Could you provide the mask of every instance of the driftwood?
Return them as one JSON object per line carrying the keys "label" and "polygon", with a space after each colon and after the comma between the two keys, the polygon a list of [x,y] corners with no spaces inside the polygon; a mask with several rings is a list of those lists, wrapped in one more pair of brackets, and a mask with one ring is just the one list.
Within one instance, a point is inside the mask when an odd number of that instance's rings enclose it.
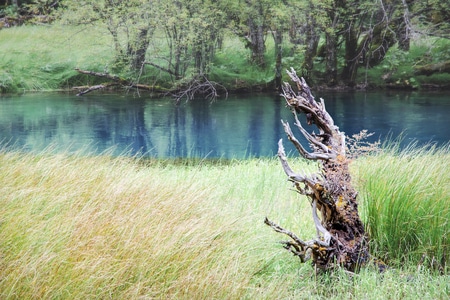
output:
{"label": "driftwood", "polygon": [[[113,86],[121,86],[125,88],[132,88],[149,91],[165,96],[171,96],[179,103],[183,98],[187,101],[194,99],[195,96],[200,95],[206,99],[211,100],[215,100],[219,95],[219,90],[224,93],[226,98],[228,96],[228,92],[225,87],[213,81],[208,80],[206,76],[202,75],[195,76],[190,80],[171,90],[165,89],[158,86],[151,86],[143,84],[134,83],[132,80],[126,79],[110,74],[83,70],[76,68],[75,70],[79,73],[107,79],[110,81],[97,85],[91,86],[73,87],[77,90],[82,90],[75,95],[81,96],[96,90],[107,88]],[[145,62],[146,64],[157,66],[151,63]]]}
{"label": "driftwood", "polygon": [[[296,172],[289,166],[281,139],[278,144],[278,155],[283,169],[300,194],[306,195],[311,204],[313,220],[317,231],[317,237],[309,241],[303,241],[293,233],[283,228],[267,218],[264,222],[277,232],[287,235],[291,239],[282,243],[287,250],[299,257],[302,262],[312,259],[313,265],[319,270],[328,270],[338,266],[343,266],[346,270],[354,272],[359,266],[367,264],[370,259],[368,247],[368,243],[363,224],[358,214],[357,193],[352,185],[346,154],[345,136],[334,123],[331,117],[326,110],[323,98],[319,102],[314,99],[309,87],[303,78],[299,78],[292,68],[288,74],[297,87],[297,92],[286,82],[283,87],[283,95],[294,116],[294,124],[308,142],[312,151],[307,150],[294,135],[288,122],[281,121],[288,138],[303,157],[309,160],[314,160],[319,162],[321,169],[319,174],[308,175]],[[309,133],[305,130],[298,117],[299,112],[306,114],[307,125],[315,125],[319,133]],[[380,263],[379,268],[385,268]]]}
{"label": "driftwood", "polygon": [[75,70],[80,73],[97,77],[104,78],[111,81],[101,84],[92,86],[84,87],[76,87],[73,89],[81,89],[83,90],[76,95],[80,96],[96,90],[102,89],[113,86],[121,86],[125,88],[132,88],[149,91],[156,92],[162,92],[162,90],[157,87],[148,85],[135,83],[131,80],[122,78],[118,76],[112,75],[107,73],[103,73],[83,70],[76,68]]}
{"label": "driftwood", "polygon": [[75,95],[77,96],[81,96],[85,94],[89,93],[93,91],[103,89],[111,86],[115,86],[118,84],[114,83],[107,83],[103,84],[91,86],[75,87],[73,88],[75,89],[81,89],[83,90]]}

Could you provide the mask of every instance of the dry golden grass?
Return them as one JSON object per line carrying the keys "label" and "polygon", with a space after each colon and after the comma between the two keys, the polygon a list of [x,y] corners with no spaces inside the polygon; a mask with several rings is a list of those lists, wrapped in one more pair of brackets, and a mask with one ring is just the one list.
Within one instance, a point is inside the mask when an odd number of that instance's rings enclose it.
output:
{"label": "dry golden grass", "polygon": [[282,205],[296,214],[306,202],[298,201],[297,196],[288,190],[283,175],[274,160],[237,163],[230,166],[147,166],[136,160],[121,158],[68,156],[64,155],[33,155],[14,153],[3,153],[0,157],[0,204],[2,208],[0,242],[2,268],[0,288],[2,298],[18,297],[47,298],[135,298],[142,296],[149,298],[238,298],[258,292],[258,287],[253,292],[248,290],[253,275],[270,262],[279,252],[272,231],[263,224],[264,215],[270,214],[273,218],[283,212],[274,211],[274,206]]}
{"label": "dry golden grass", "polygon": [[[3,151],[0,155],[0,299],[290,299],[340,299],[344,298],[385,299],[404,299],[411,295],[425,294],[434,299],[446,297],[450,290],[446,277],[434,277],[426,273],[416,274],[416,280],[427,284],[417,284],[393,273],[384,274],[383,281],[376,272],[366,270],[351,279],[344,273],[317,279],[310,264],[302,264],[277,243],[282,237],[263,224],[265,215],[307,239],[314,235],[308,202],[290,190],[276,159],[239,161],[228,164],[211,164],[199,162],[189,166],[158,162],[149,163],[138,159],[60,154],[29,154]],[[304,169],[314,169],[315,165],[306,165],[299,161],[293,161]],[[339,276],[339,280],[333,280],[332,276]]]}

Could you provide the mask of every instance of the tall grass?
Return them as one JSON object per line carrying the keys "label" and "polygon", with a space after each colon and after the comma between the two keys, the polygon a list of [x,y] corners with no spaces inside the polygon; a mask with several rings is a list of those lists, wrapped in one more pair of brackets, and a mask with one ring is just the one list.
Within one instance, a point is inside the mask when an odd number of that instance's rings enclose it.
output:
{"label": "tall grass", "polygon": [[412,145],[406,149],[400,150],[394,146],[390,147],[380,155],[360,159],[357,163],[358,178],[360,178],[360,192],[363,198],[362,212],[365,217],[368,231],[372,240],[374,251],[384,259],[395,265],[401,264],[432,264],[436,267],[443,267],[448,263],[450,247],[450,154],[448,145],[441,148]]}
{"label": "tall grass", "polygon": [[[276,260],[280,253],[270,230],[263,223],[264,216],[269,214],[286,222],[302,223],[306,220],[297,220],[303,203],[287,190],[284,180],[274,161],[256,161],[228,166],[201,166],[195,167],[148,165],[128,159],[102,157],[92,158],[4,153],[0,160],[1,219],[0,246],[1,255],[0,298],[113,298],[128,299],[144,296],[151,298],[240,298],[246,295],[256,295],[261,291],[255,284],[250,291],[249,286],[255,274],[266,268],[291,269],[298,264],[293,259]],[[292,212],[283,216],[273,206],[280,206]],[[288,275],[287,282],[296,279]],[[281,276],[281,271],[272,276]],[[267,288],[277,288],[271,284]]]}
{"label": "tall grass", "polygon": [[[413,283],[406,277],[389,271],[382,277],[369,269],[350,278],[345,272],[319,278],[315,277],[313,268],[308,264],[302,264],[276,243],[281,237],[263,224],[263,218],[267,216],[306,238],[314,236],[309,204],[290,188],[276,159],[237,161],[213,164],[201,161],[196,164],[184,164],[104,156],[92,157],[75,154],[30,154],[2,151],[0,155],[0,299],[105,299],[343,299],[414,299],[419,295],[431,299],[446,298],[450,292],[448,278],[433,276],[425,271],[416,272]],[[316,166],[293,160],[296,167],[312,171]]]}

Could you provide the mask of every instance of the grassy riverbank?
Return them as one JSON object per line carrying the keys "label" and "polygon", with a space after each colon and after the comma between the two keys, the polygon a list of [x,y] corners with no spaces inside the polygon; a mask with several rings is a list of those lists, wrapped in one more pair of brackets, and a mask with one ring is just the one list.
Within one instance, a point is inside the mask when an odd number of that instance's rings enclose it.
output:
{"label": "grassy riverbank", "polygon": [[[105,72],[126,77],[138,77],[141,83],[167,88],[174,84],[167,73],[147,65],[141,74],[135,75],[117,73],[113,65],[113,44],[110,34],[99,27],[79,26],[80,27],[62,26],[56,25],[37,26],[33,25],[0,29],[0,93],[7,93],[69,89],[75,86],[82,86],[103,83],[104,79],[80,74],[73,69],[78,68],[98,72]],[[392,47],[382,65],[369,69],[360,69],[358,73],[358,83],[375,88],[381,88],[387,85],[400,88],[440,87],[449,88],[450,75],[446,73],[437,73],[430,76],[414,75],[414,66],[418,64],[433,63],[448,60],[448,50],[450,46],[447,40],[431,38],[424,38],[412,42],[411,49],[407,54]],[[231,91],[249,91],[272,87],[269,83],[273,80],[275,63],[273,42],[271,38],[266,39],[267,50],[266,54],[267,66],[264,70],[249,63],[250,52],[239,39],[230,33],[224,41],[211,66],[210,79],[219,82]],[[294,49],[286,38],[283,45],[283,68],[300,68],[303,60],[302,51]],[[147,56],[155,59],[168,51],[166,41],[162,35],[155,34],[148,49]],[[314,71],[319,78],[324,71],[324,60],[317,59]]]}
{"label": "grassy riverbank", "polygon": [[[15,152],[0,152],[0,299],[64,298],[71,299],[113,298],[118,299],[337,299],[444,299],[450,295],[449,275],[439,276],[437,272],[424,266],[418,269],[413,257],[404,257],[402,265],[381,275],[368,268],[351,278],[343,272],[317,278],[310,264],[301,264],[277,243],[282,237],[263,224],[265,215],[306,238],[314,234],[308,202],[292,191],[276,159],[217,162],[176,163],[168,161],[148,161],[133,159],[61,154],[26,154]],[[366,207],[375,190],[380,193],[401,194],[403,190],[413,189],[419,192],[406,194],[401,200],[420,206],[442,208],[438,226],[443,229],[448,247],[449,225],[448,148],[437,153],[423,152],[417,156],[394,157],[390,154],[358,160],[352,166],[362,196],[362,207]],[[315,165],[298,160],[293,165],[309,171],[315,170]],[[393,258],[403,257],[402,249],[390,249]],[[418,176],[423,167],[428,174],[424,177]],[[416,251],[428,251],[419,244]],[[373,185],[381,181],[381,187]],[[388,195],[381,198],[390,201]]]}
{"label": "grassy riverbank", "polygon": [[74,69],[79,68],[91,70],[103,70],[112,58],[110,47],[111,42],[108,34],[99,30],[90,30],[84,28],[49,26],[22,26],[0,30],[0,92],[50,91],[68,88],[79,85],[93,84],[93,78],[78,74]]}

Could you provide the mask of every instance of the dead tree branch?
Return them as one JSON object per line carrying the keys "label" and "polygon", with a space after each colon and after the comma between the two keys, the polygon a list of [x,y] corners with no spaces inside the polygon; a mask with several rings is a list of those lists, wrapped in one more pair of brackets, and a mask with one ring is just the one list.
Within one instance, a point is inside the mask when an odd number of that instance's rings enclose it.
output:
{"label": "dead tree branch", "polygon": [[158,65],[151,62],[145,61],[144,64],[146,65],[150,65],[158,69],[167,73],[172,76],[173,76],[178,79],[180,76],[168,68],[164,68],[164,67]]}
{"label": "dead tree branch", "polygon": [[[128,89],[133,88],[140,90],[145,90],[154,92],[158,93],[166,92],[159,87],[151,86],[143,84],[135,83],[131,80],[122,78],[118,76],[105,73],[95,72],[91,71],[83,70],[76,68],[76,71],[82,74],[103,78],[110,80],[110,82],[88,87],[81,87],[84,89],[76,95],[79,96],[84,95],[93,91],[102,89],[113,86],[121,86]],[[78,86],[73,89],[80,89]]]}
{"label": "dead tree branch", "polygon": [[80,92],[75,95],[77,96],[81,96],[85,94],[89,93],[93,91],[103,89],[108,87],[117,85],[117,83],[104,83],[106,84],[102,84],[88,87],[84,87],[84,89]]}
{"label": "dead tree branch", "polygon": [[[84,95],[93,91],[102,89],[113,86],[121,86],[128,89],[133,88],[140,90],[145,90],[161,94],[162,95],[170,95],[179,103],[183,98],[187,101],[192,100],[199,95],[211,101],[215,100],[219,95],[219,91],[223,93],[227,98],[228,94],[227,89],[222,85],[216,82],[209,80],[205,75],[199,75],[186,82],[181,84],[176,88],[169,91],[160,87],[134,83],[131,79],[126,79],[106,73],[94,72],[93,71],[81,70],[77,68],[76,71],[80,73],[110,80],[110,82],[92,86],[84,87],[76,87],[73,89],[82,89],[82,91],[76,94],[79,96]],[[156,66],[154,64],[147,62],[144,63]]]}
{"label": "dead tree branch", "polygon": [[219,96],[219,90],[223,91],[226,97],[228,96],[228,92],[226,88],[218,83],[213,81],[208,80],[206,76],[202,75],[199,75],[188,81],[187,83],[183,84],[175,91],[168,93],[173,96],[177,103],[184,99],[187,101],[193,100],[195,97],[200,95],[208,100],[213,101]]}

